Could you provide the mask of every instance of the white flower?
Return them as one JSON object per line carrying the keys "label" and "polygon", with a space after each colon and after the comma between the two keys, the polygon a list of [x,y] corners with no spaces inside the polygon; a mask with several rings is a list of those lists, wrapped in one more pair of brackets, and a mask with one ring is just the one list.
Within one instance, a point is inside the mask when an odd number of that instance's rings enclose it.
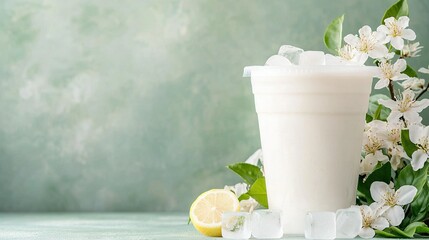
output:
{"label": "white flower", "polygon": [[360,166],[360,174],[363,175],[367,175],[371,173],[372,173],[378,162],[385,162],[389,160],[388,157],[383,154],[382,151],[376,151],[375,153],[371,153],[366,155],[361,161]]}
{"label": "white flower", "polygon": [[363,149],[365,153],[365,157],[362,160],[360,164],[360,174],[368,174],[372,172],[378,162],[387,162],[389,158],[382,153],[381,149],[385,144],[383,140],[379,135],[379,131],[382,127],[383,122],[381,121],[375,120],[366,125],[366,129],[363,135]]}
{"label": "white flower", "polygon": [[352,46],[347,44],[340,49],[339,48],[338,54],[341,59],[346,62],[355,63],[360,65],[364,65],[368,57],[367,55],[360,52],[355,48]]}
{"label": "white flower", "polygon": [[413,43],[405,44],[401,52],[401,56],[406,58],[407,57],[418,57],[421,55],[418,55],[423,47],[422,45],[421,47],[419,42],[415,42],[417,43]]}
{"label": "white flower", "polygon": [[412,40],[411,41],[416,39],[416,35],[414,31],[406,28],[409,26],[409,18],[406,16],[402,16],[397,20],[393,17],[388,18],[384,20],[385,25],[381,25],[377,28],[377,32],[379,32],[383,33],[387,35],[386,40],[388,42],[390,42],[393,47],[398,50],[402,50],[404,46],[404,39],[408,40]]}
{"label": "white flower", "polygon": [[379,121],[383,124],[381,126],[384,128],[379,129],[378,132],[379,137],[383,140],[384,146],[384,147],[388,149],[398,145],[398,144],[401,140],[401,131],[404,126],[403,126],[402,122],[385,122]]}
{"label": "white flower", "polygon": [[386,36],[382,33],[375,31],[373,32],[369,26],[363,26],[359,31],[359,36],[350,34],[344,37],[344,41],[360,52],[367,55],[372,58],[381,58],[385,56],[388,52],[388,50],[384,44]]}
{"label": "white flower", "polygon": [[408,123],[412,124],[421,122],[422,118],[418,115],[422,110],[429,106],[429,99],[424,99],[420,101],[414,100],[415,94],[412,90],[407,89],[402,92],[402,98],[395,101],[390,99],[380,99],[378,102],[383,105],[392,110],[387,119],[390,122],[397,122],[402,116]]}
{"label": "white flower", "polygon": [[405,158],[409,160],[411,160],[407,155],[401,145],[397,145],[390,149],[388,149],[388,153],[390,156],[390,160],[391,166],[394,171],[396,171],[404,166],[404,163],[402,159]]}
{"label": "white flower", "polygon": [[396,226],[400,225],[406,215],[402,206],[406,205],[412,202],[417,193],[417,188],[411,185],[405,185],[401,187],[396,191],[384,182],[380,182],[376,181],[371,184],[370,190],[371,196],[375,202],[381,206],[385,206],[387,207],[383,214],[383,215],[389,222],[392,226]]}
{"label": "white flower", "polygon": [[425,84],[425,81],[426,80],[413,77],[413,78],[408,79],[402,82],[401,85],[404,89],[410,89],[416,91],[422,90],[423,89]]}
{"label": "white flower", "polygon": [[[250,197],[250,198],[245,200],[241,200],[239,203],[240,207],[240,211],[247,212],[251,212],[258,206],[258,202],[254,199]],[[249,187],[247,184],[243,183],[239,183],[233,186],[225,186],[224,189],[227,190],[234,192],[238,199],[242,194],[248,193],[247,192]]]}
{"label": "white flower", "polygon": [[248,189],[248,185],[245,183],[237,183],[236,185],[232,186],[225,186],[224,189],[227,190],[234,192],[237,197],[240,197],[242,194],[247,193]]}
{"label": "white flower", "polygon": [[403,59],[398,59],[393,65],[388,61],[384,61],[380,63],[376,77],[380,79],[375,85],[375,89],[380,89],[388,86],[390,82],[391,81],[395,81],[408,79],[410,77],[405,74],[401,73],[405,70],[407,65],[405,60]]}
{"label": "white flower", "polygon": [[258,202],[254,199],[250,197],[249,199],[245,200],[241,200],[239,203],[240,207],[240,211],[245,212],[253,212],[254,209],[258,206]]}
{"label": "white flower", "polygon": [[374,203],[369,206],[364,205],[360,206],[359,207],[362,217],[362,228],[359,233],[360,238],[372,238],[376,235],[374,229],[380,230],[384,230],[385,228],[389,227],[389,223],[386,218],[381,215],[384,213],[385,208],[380,208],[378,204]]}
{"label": "white flower", "polygon": [[420,68],[418,71],[422,73],[429,74],[429,65],[428,68]]}
{"label": "white flower", "polygon": [[416,171],[422,168],[427,160],[429,156],[429,126],[424,127],[416,125],[413,125],[409,127],[409,135],[411,142],[412,142],[417,145],[419,149],[415,151],[412,155],[411,165],[414,171]]}

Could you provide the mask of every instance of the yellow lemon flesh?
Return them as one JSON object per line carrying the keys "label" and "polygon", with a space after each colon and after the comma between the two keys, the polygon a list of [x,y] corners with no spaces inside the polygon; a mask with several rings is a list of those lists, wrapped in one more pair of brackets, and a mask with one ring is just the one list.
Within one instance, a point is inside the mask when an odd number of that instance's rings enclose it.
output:
{"label": "yellow lemon flesh", "polygon": [[194,227],[201,233],[204,235],[214,237],[221,237],[221,227],[222,213],[229,211],[239,211],[239,201],[235,194],[230,191],[222,189],[213,189],[203,193],[195,200],[191,206],[190,211],[190,218]]}

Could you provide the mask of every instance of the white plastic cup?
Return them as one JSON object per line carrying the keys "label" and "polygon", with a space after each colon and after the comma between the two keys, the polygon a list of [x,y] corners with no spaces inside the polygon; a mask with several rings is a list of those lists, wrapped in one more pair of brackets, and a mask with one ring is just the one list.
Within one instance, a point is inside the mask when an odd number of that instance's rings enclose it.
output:
{"label": "white plastic cup", "polygon": [[280,210],[283,214],[283,228],[285,234],[304,234],[305,213],[312,211],[335,211],[341,208],[346,208],[355,203],[361,149],[362,137],[371,89],[372,79],[376,72],[376,67],[358,66],[329,66],[287,66],[279,67],[267,66],[246,68],[245,73],[250,74],[259,124],[261,143],[264,159],[264,166],[267,188],[269,208],[275,210]]}

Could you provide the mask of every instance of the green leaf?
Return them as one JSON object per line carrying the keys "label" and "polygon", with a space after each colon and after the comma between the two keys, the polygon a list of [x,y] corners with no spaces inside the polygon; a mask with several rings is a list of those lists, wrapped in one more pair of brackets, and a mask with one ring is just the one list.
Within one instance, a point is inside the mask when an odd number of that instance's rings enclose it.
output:
{"label": "green leaf", "polygon": [[427,162],[423,168],[416,171],[412,169],[411,165],[408,165],[401,170],[395,182],[395,188],[398,189],[402,186],[407,185],[412,185],[417,188],[417,195],[419,195],[423,188],[425,184],[427,184],[428,173],[429,163],[428,164]]}
{"label": "green leaf", "polygon": [[259,178],[263,177],[263,174],[260,168],[254,165],[246,163],[235,163],[237,164],[233,164],[226,166],[230,169],[239,175],[247,184],[251,185]]}
{"label": "green leaf", "polygon": [[427,182],[422,189],[420,193],[414,200],[410,205],[411,211],[410,221],[413,222],[425,220],[429,215],[429,182]]}
{"label": "green leaf", "polygon": [[416,233],[421,234],[429,235],[429,227],[426,226],[426,227],[421,226],[416,228]]}
{"label": "green leaf", "polygon": [[256,180],[250,188],[247,194],[253,198],[261,205],[264,207],[268,208],[268,202],[266,188],[265,178],[263,177],[261,177]]}
{"label": "green leaf", "polygon": [[397,235],[398,237],[413,238],[414,233],[412,234],[411,235],[403,231],[397,227],[392,226],[387,229],[384,230],[387,231]]}
{"label": "green leaf", "polygon": [[382,230],[375,230],[376,234],[377,237],[392,238],[397,238],[401,236],[398,236],[395,234]]}
{"label": "green leaf", "polygon": [[341,16],[333,20],[328,26],[325,31],[324,38],[324,42],[326,47],[334,54],[338,54],[338,50],[341,48],[342,38],[342,27],[344,19],[344,15]]}
{"label": "green leaf", "polygon": [[427,225],[425,223],[421,222],[414,222],[410,224],[404,229],[404,231],[408,236],[413,237],[415,233],[416,233],[418,228],[427,228]]}
{"label": "green leaf", "polygon": [[188,226],[191,222],[191,218],[189,216],[187,224]]}
{"label": "green leaf", "polygon": [[407,65],[407,68],[401,73],[403,73],[409,76],[410,77],[418,77],[418,74],[417,73],[411,66]]}
{"label": "green leaf", "polygon": [[380,107],[381,105],[381,109],[379,115],[377,119],[379,120],[386,121],[386,120],[389,115],[391,110],[378,103],[378,100],[383,99],[385,100],[390,99],[389,97],[383,94],[375,94],[370,97],[368,109],[368,115],[373,116],[373,120],[377,120],[374,117],[377,111]]}
{"label": "green leaf", "polygon": [[358,186],[358,191],[365,196],[366,199],[368,204],[369,204],[375,201],[371,198],[370,188],[371,184],[376,181],[381,181],[386,183],[389,184],[391,179],[391,166],[389,162],[387,162],[380,167],[374,170],[366,179],[366,180],[361,176],[359,177]]}
{"label": "green leaf", "polygon": [[368,123],[372,121],[373,119],[373,117],[371,115],[367,114],[366,115],[366,123]]}
{"label": "green leaf", "polygon": [[373,119],[374,120],[380,120],[381,113],[383,106],[380,104],[379,104],[374,114]]}
{"label": "green leaf", "polygon": [[384,20],[390,17],[393,17],[397,19],[401,16],[407,16],[409,15],[409,11],[408,4],[407,0],[400,0],[394,4],[388,9],[386,11],[381,21],[381,24],[384,24]]}
{"label": "green leaf", "polygon": [[250,197],[247,193],[243,193],[245,194],[240,195],[238,199],[240,201],[249,199]]}
{"label": "green leaf", "polygon": [[404,149],[406,153],[409,157],[412,157],[412,154],[419,148],[412,142],[411,141],[409,135],[409,130],[407,129],[405,129],[401,131],[401,142]]}

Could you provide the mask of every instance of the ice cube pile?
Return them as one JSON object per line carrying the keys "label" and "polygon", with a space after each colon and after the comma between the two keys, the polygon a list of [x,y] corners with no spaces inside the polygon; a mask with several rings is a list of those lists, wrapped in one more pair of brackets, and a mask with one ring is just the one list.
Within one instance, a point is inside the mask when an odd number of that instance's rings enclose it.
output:
{"label": "ice cube pile", "polygon": [[[259,209],[261,210],[254,210],[252,214],[245,212],[225,212],[222,216],[222,237],[229,239],[248,239],[252,236],[257,239],[278,239],[283,237],[283,231],[281,213],[280,211]],[[305,218],[305,239],[324,239],[326,240],[338,238],[341,239],[349,239],[357,237],[362,227],[362,218],[359,207],[353,206],[346,209],[340,209],[335,212],[308,212]]]}
{"label": "ice cube pile", "polygon": [[301,65],[305,66],[320,65],[355,65],[360,63],[352,61],[348,61],[340,57],[325,53],[321,51],[304,51],[303,49],[288,45],[281,46],[277,55],[272,56],[266,61],[265,66],[280,66]]}
{"label": "ice cube pile", "polygon": [[[333,66],[344,65],[361,65],[361,66],[365,63],[361,61],[348,60],[339,56],[335,56],[330,54],[326,54],[322,51],[305,51],[302,49],[294,46],[288,45],[284,45],[279,48],[278,54],[269,57],[264,66],[278,67],[297,66],[312,66],[329,65]],[[254,67],[250,66],[251,67],[245,67],[244,70],[243,77],[250,77],[251,71]]]}

